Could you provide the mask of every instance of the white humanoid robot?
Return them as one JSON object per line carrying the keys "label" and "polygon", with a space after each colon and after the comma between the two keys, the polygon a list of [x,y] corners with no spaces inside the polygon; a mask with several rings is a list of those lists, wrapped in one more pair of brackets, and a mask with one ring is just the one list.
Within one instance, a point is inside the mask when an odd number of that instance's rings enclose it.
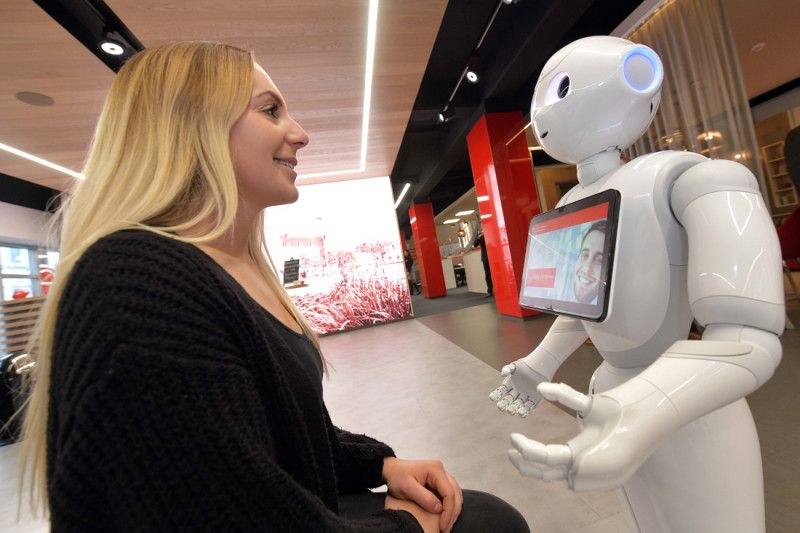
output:
{"label": "white humanoid robot", "polygon": [[[658,107],[663,71],[659,57],[649,48],[615,37],[589,37],[566,46],[547,62],[536,86],[531,110],[534,129],[543,149],[556,159],[577,165],[578,183],[559,203],[563,206],[608,189],[619,191],[619,216],[607,315],[599,322],[559,315],[544,339],[528,356],[502,368],[503,382],[490,396],[500,409],[524,417],[545,397],[578,411],[581,432],[565,444],[543,444],[518,434],[512,435],[511,461],[522,474],[549,481],[565,480],[573,491],[619,490],[633,532],[764,532],[765,522],[760,448],[754,422],[744,397],[768,381],[780,361],[782,350],[778,335],[783,331],[785,315],[780,251],[775,229],[753,174],[743,165],[727,160],[710,160],[696,153],[667,151],[645,155],[623,165],[619,154],[647,129]],[[593,376],[586,396],[563,384],[549,383],[559,366],[589,337],[604,360]],[[693,318],[705,328],[701,340],[687,340]]]}

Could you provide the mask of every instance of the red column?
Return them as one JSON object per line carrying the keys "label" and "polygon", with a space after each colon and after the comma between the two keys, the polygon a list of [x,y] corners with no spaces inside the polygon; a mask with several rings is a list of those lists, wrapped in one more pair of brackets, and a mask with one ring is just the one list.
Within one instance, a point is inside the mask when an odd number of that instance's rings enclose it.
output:
{"label": "red column", "polygon": [[520,307],[519,298],[529,222],[533,216],[540,213],[540,209],[531,160],[524,131],[525,125],[521,113],[517,112],[485,114],[468,134],[467,140],[477,196],[489,199],[479,201],[479,205],[498,312],[517,317],[526,317],[539,313]]}
{"label": "red column", "polygon": [[414,204],[409,210],[409,216],[415,245],[416,257],[419,267],[423,296],[430,298],[445,296],[447,292],[442,268],[441,259],[433,212],[432,203]]}

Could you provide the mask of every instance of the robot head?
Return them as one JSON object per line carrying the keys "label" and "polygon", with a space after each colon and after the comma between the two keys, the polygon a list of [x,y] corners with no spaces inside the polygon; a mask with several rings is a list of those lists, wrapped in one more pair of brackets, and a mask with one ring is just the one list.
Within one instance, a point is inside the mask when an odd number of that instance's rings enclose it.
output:
{"label": "robot head", "polygon": [[661,60],[650,48],[616,37],[600,36],[580,39],[561,49],[548,60],[537,82],[532,103],[531,114],[535,133],[543,149],[554,158],[564,162],[575,164],[601,152],[627,148],[644,133],[652,120],[659,103],[663,72]]}

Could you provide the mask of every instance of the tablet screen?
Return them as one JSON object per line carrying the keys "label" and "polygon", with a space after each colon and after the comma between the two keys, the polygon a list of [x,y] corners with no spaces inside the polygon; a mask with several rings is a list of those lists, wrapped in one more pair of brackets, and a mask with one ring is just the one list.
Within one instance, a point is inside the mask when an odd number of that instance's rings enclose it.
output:
{"label": "tablet screen", "polygon": [[619,207],[619,191],[608,190],[557,208],[534,217],[530,223],[520,296],[520,305],[524,307],[557,314],[563,314],[594,321],[602,321],[607,314]]}

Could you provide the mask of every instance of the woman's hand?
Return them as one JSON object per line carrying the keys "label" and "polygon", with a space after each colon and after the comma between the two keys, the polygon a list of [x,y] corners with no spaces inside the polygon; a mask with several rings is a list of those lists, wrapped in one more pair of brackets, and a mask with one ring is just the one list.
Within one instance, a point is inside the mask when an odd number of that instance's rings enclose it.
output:
{"label": "woman's hand", "polygon": [[[441,462],[437,461],[426,461],[402,460],[392,457],[386,457],[384,461],[382,476],[383,480],[387,485],[389,495],[398,500],[410,500],[429,513],[439,514],[439,530],[448,533],[452,528],[461,511],[463,500],[461,488],[453,477],[446,472]],[[387,496],[387,506],[390,500]]]}

